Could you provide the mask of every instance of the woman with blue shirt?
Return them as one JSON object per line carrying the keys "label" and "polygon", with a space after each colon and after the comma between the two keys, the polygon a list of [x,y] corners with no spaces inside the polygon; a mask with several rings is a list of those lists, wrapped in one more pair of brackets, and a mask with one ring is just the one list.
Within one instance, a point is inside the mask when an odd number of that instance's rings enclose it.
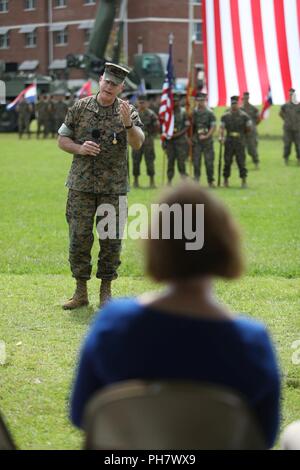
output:
{"label": "woman with blue shirt", "polygon": [[[214,297],[212,283],[215,277],[230,279],[238,278],[243,270],[239,232],[232,218],[222,203],[197,185],[184,183],[163,196],[160,202],[168,205],[179,204],[182,209],[182,225],[196,221],[198,204],[204,204],[204,246],[198,250],[188,250],[186,236],[179,239],[175,236],[174,217],[170,219],[170,239],[164,239],[162,235],[162,212],[156,219],[159,238],[146,240],[146,264],[148,274],[155,280],[167,285],[164,291],[135,298],[115,300],[106,305],[97,316],[83,345],[71,400],[71,417],[74,424],[81,428],[85,406],[95,393],[104,387],[117,382],[134,379],[181,380],[194,380],[228,387],[241,394],[255,414],[269,448],[273,446],[279,426],[280,386],[280,375],[273,347],[267,331],[263,324],[246,317],[234,315]],[[184,211],[185,204],[191,205],[192,211]]]}

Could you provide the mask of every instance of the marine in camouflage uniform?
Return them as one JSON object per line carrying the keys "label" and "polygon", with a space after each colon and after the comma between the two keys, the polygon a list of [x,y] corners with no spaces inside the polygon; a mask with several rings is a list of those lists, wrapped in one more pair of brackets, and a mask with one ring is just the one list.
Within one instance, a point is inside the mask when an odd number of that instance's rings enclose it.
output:
{"label": "marine in camouflage uniform", "polygon": [[294,103],[295,90],[292,87],[289,91],[290,95],[290,100],[282,106],[279,115],[283,119],[284,123],[283,130],[284,151],[283,158],[287,166],[293,143],[295,144],[297,161],[300,166],[300,103]]}
{"label": "marine in camouflage uniform", "polygon": [[29,139],[31,135],[30,132],[30,121],[31,117],[32,109],[31,105],[22,97],[18,105],[17,104],[18,120],[18,128],[19,138],[21,139],[23,135],[24,132],[26,132]]}
{"label": "marine in camouflage uniform", "polygon": [[157,132],[159,128],[159,123],[158,116],[148,107],[148,103],[146,95],[141,95],[138,99],[138,110],[140,118],[144,126],[145,141],[140,150],[133,150],[132,153],[133,165],[134,187],[139,187],[139,183],[138,179],[140,175],[140,169],[141,161],[144,154],[146,164],[147,174],[150,178],[150,188],[155,188],[154,176],[155,174],[154,162],[155,160],[154,137]]}
{"label": "marine in camouflage uniform", "polygon": [[[104,75],[100,80],[100,92],[95,96],[85,98],[78,101],[69,110],[63,124],[59,130],[59,144],[62,149],[71,153],[75,153],[66,185],[69,189],[66,211],[66,216],[69,227],[69,258],[72,274],[77,282],[77,288],[72,298],[62,307],[69,310],[88,304],[86,281],[90,279],[92,267],[91,260],[91,251],[94,239],[93,228],[98,207],[102,204],[108,204],[116,210],[116,237],[99,238],[100,249],[96,277],[102,280],[100,291],[100,303],[103,304],[111,295],[111,281],[117,278],[117,270],[120,264],[121,240],[118,233],[119,221],[119,196],[126,196],[128,188],[127,153],[128,140],[132,145],[132,139],[138,138],[140,147],[144,138],[143,133],[138,128],[143,126],[135,108],[115,96],[123,89],[123,82],[128,72],[124,68],[111,64],[106,64]],[[131,119],[131,124],[127,128],[124,122],[124,112],[127,122]],[[96,217],[96,224],[100,223],[100,217]],[[112,104],[106,106],[107,101]]]}
{"label": "marine in camouflage uniform", "polygon": [[172,138],[165,140],[163,145],[167,153],[168,165],[167,171],[168,183],[170,186],[174,176],[175,170],[175,163],[177,160],[177,167],[182,179],[188,176],[186,172],[186,163],[188,156],[188,146],[187,131],[190,125],[189,119],[185,109],[180,106],[180,99],[179,95],[174,95],[174,130]]}
{"label": "marine in camouflage uniform", "polygon": [[195,181],[199,181],[201,173],[202,155],[204,155],[204,158],[208,183],[210,187],[214,187],[214,157],[213,134],[216,128],[216,118],[213,112],[206,106],[207,95],[204,93],[199,93],[196,97],[196,101],[199,105],[193,110],[192,121],[192,149],[194,172],[194,177]]}
{"label": "marine in camouflage uniform", "polygon": [[[245,188],[246,186],[247,170],[245,164],[246,157],[245,152],[245,139],[247,132],[251,131],[252,127],[252,123],[250,117],[243,111],[239,107],[239,96],[231,96],[231,108],[221,117],[220,136],[220,141],[225,142],[224,163],[223,175],[224,177],[224,186],[229,187],[228,181],[231,173],[231,165],[232,165],[234,156],[235,156],[239,171],[240,178],[242,179],[242,187]],[[226,129],[226,139],[224,139],[224,133]]]}
{"label": "marine in camouflage uniform", "polygon": [[65,118],[68,111],[68,107],[64,100],[64,98],[62,95],[58,95],[56,101],[54,105],[54,119],[55,125],[54,123],[55,128],[55,132],[57,133]]}
{"label": "marine in camouflage uniform", "polygon": [[247,153],[251,156],[252,160],[257,170],[259,166],[258,143],[258,139],[257,126],[260,122],[260,114],[258,108],[249,103],[249,99],[250,95],[249,92],[244,92],[243,97],[243,104],[240,109],[246,113],[251,118],[252,124],[252,131],[247,133],[245,139]]}
{"label": "marine in camouflage uniform", "polygon": [[37,123],[37,133],[36,135],[38,140],[42,129],[44,138],[47,136],[48,128],[48,121],[47,123],[48,115],[48,99],[46,95],[43,95],[43,97],[39,99],[38,103],[36,104],[35,108]]}
{"label": "marine in camouflage uniform", "polygon": [[55,138],[57,135],[56,123],[55,116],[55,112],[57,103],[57,99],[55,95],[51,95],[48,104],[48,108],[47,125],[48,129],[47,136],[49,132],[52,138]]}

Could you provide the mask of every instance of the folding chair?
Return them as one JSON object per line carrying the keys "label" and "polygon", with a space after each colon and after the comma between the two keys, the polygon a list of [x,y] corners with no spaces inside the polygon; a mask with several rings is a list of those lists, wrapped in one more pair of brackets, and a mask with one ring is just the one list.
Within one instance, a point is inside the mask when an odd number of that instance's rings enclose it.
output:
{"label": "folding chair", "polygon": [[136,381],[128,381],[111,386],[95,395],[87,405],[84,420],[84,429],[86,434],[85,449],[94,449],[119,450],[125,449],[144,450],[177,449],[187,450],[194,449],[267,449],[261,432],[252,413],[242,398],[236,393],[229,389],[215,385],[192,382]]}
{"label": "folding chair", "polygon": [[14,450],[17,448],[16,447],[8,430],[8,429],[5,424],[1,415],[0,413],[0,450]]}

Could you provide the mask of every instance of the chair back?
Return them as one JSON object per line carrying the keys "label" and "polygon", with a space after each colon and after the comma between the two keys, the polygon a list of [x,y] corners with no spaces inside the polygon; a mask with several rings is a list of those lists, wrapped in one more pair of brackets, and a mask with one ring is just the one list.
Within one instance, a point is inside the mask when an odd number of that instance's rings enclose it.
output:
{"label": "chair back", "polygon": [[192,382],[134,381],[128,381],[111,386],[96,395],[87,405],[84,421],[84,427],[86,434],[85,448],[92,449],[120,450],[125,449],[158,449],[206,449],[210,450],[219,449],[266,449],[262,434],[252,413],[242,398],[236,393],[229,389],[215,385]]}
{"label": "chair back", "polygon": [[0,413],[0,450],[13,450],[17,449],[8,430],[7,426],[6,426],[2,417]]}

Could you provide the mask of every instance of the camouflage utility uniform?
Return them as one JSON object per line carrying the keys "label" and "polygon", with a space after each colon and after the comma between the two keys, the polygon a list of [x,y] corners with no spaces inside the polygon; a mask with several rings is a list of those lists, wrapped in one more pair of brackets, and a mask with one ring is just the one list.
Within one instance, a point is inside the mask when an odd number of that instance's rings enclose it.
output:
{"label": "camouflage utility uniform", "polygon": [[21,138],[24,132],[28,133],[28,137],[30,137],[30,121],[32,109],[30,104],[24,100],[18,105],[17,109],[18,113],[18,127],[19,137]]}
{"label": "camouflage utility uniform", "polygon": [[140,150],[132,150],[133,168],[133,174],[135,177],[140,176],[140,166],[143,154],[145,158],[147,173],[147,175],[151,177],[155,175],[154,163],[155,157],[154,140],[154,136],[157,131],[159,124],[157,115],[150,109],[145,109],[144,111],[140,111],[139,114],[141,120],[144,126],[143,130],[145,135],[145,140]]}
{"label": "camouflage utility uniform", "polygon": [[284,156],[285,161],[288,161],[291,152],[291,148],[293,143],[295,144],[296,152],[298,163],[300,163],[300,104],[295,104],[291,102],[288,102],[281,107],[281,116],[284,121],[284,125],[283,129],[284,133],[283,137],[284,143]]}
{"label": "camouflage utility uniform", "polygon": [[206,135],[212,127],[215,127],[216,123],[216,118],[212,111],[208,108],[204,109],[205,110],[197,109],[193,110],[193,116],[192,120],[193,124],[193,131],[192,140],[194,175],[195,180],[199,181],[201,174],[202,153],[204,156],[207,178],[208,183],[213,183],[214,179],[214,155],[213,138],[212,136],[204,140],[200,140],[200,135]]}
{"label": "camouflage utility uniform", "polygon": [[246,134],[245,139],[246,148],[248,153],[251,157],[254,164],[259,165],[258,144],[258,140],[257,125],[259,118],[259,112],[258,108],[249,103],[243,105],[240,109],[246,113],[251,119],[252,123],[252,130]]}
{"label": "camouflage utility uniform", "polygon": [[[100,133],[99,143],[101,150],[97,157],[90,156],[74,155],[72,164],[66,185],[69,189],[66,211],[66,216],[69,227],[70,246],[69,251],[69,259],[73,276],[77,279],[86,280],[90,279],[92,267],[91,260],[91,250],[94,238],[93,233],[94,221],[97,209],[100,204],[108,204],[113,205],[116,211],[117,229],[119,225],[119,195],[126,195],[128,189],[127,154],[127,135],[119,114],[119,106],[121,101],[118,97],[112,106],[104,107],[97,103],[97,95],[79,100],[70,108],[63,124],[59,130],[59,135],[70,137],[75,143],[80,144],[87,140],[93,140],[92,129],[98,129]],[[97,278],[108,280],[117,279],[117,270],[120,264],[121,239],[112,239],[108,238],[104,240],[99,239],[100,249],[98,260]],[[135,126],[143,127],[137,111],[131,105],[131,119]],[[95,223],[100,221],[98,216]]]}
{"label": "camouflage utility uniform", "polygon": [[43,136],[46,137],[48,132],[48,125],[47,121],[48,117],[48,102],[44,100],[42,100],[37,103],[35,107],[37,122],[37,138],[39,138],[41,131],[42,128],[43,130]]}
{"label": "camouflage utility uniform", "polygon": [[57,101],[54,105],[54,112],[55,130],[56,134],[61,125],[63,123],[67,113],[68,109],[68,108],[67,104],[63,101]]}
{"label": "camouflage utility uniform", "polygon": [[[167,154],[168,162],[167,174],[169,183],[173,179],[175,170],[175,162],[177,159],[177,165],[179,173],[183,177],[187,176],[186,169],[186,161],[188,157],[188,142],[186,133],[178,137],[173,137],[164,143]],[[189,127],[189,121],[188,116],[185,110],[181,107],[174,111],[174,134],[179,132],[188,127]]]}
{"label": "camouflage utility uniform", "polygon": [[239,109],[238,111],[234,112],[230,110],[225,113],[221,118],[221,126],[226,129],[225,149],[224,158],[224,166],[223,175],[225,179],[229,178],[231,173],[231,166],[235,155],[239,170],[240,178],[244,180],[247,176],[247,170],[245,166],[245,138],[246,134],[251,127],[252,126],[250,117],[246,113]]}

